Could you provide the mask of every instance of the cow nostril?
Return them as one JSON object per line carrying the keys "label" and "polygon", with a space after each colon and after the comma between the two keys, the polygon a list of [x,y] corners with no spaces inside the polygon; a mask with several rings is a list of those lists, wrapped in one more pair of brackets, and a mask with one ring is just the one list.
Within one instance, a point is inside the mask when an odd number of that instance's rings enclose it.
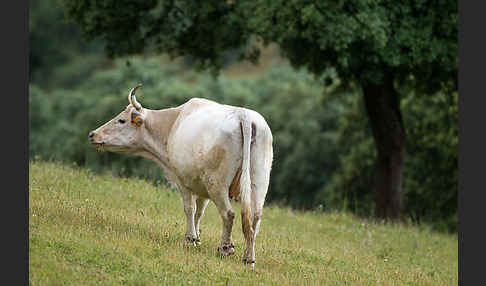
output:
{"label": "cow nostril", "polygon": [[94,133],[95,132],[91,131],[88,136],[90,138],[92,138],[94,135]]}

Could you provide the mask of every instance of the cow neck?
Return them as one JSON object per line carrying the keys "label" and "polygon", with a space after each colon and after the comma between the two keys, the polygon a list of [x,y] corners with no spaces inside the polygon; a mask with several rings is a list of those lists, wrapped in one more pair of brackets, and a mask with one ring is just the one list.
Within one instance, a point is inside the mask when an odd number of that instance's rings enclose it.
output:
{"label": "cow neck", "polygon": [[172,127],[180,112],[180,107],[172,108],[158,110],[154,110],[144,109],[145,117],[144,126],[145,126],[143,135],[144,139],[144,151],[148,152],[150,156],[145,156],[155,161],[165,169],[169,168],[169,163],[167,149],[167,140]]}

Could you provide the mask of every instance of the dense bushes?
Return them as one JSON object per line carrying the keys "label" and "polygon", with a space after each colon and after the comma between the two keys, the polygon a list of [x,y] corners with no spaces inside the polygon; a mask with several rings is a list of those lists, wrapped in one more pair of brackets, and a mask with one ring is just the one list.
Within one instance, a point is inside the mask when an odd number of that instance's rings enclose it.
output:
{"label": "dense bushes", "polygon": [[[136,96],[145,108],[156,109],[178,106],[193,97],[203,97],[223,103],[247,107],[258,111],[267,119],[274,136],[274,161],[268,200],[291,205],[296,208],[315,208],[321,203],[325,210],[333,208],[345,208],[361,215],[374,215],[374,194],[372,190],[373,169],[376,156],[375,149],[359,94],[326,94],[321,83],[304,71],[299,72],[286,65],[275,65],[259,76],[232,79],[222,76],[216,79],[208,74],[194,72],[176,64],[166,64],[160,57],[115,60],[111,67],[92,73],[82,81],[71,79],[77,65],[63,67],[63,73],[58,73],[55,81],[73,88],[44,90],[34,84],[30,86],[29,107],[29,153],[31,158],[37,155],[44,159],[62,160],[86,166],[95,171],[108,170],[120,176],[137,176],[149,179],[156,183],[164,182],[162,171],[151,161],[139,157],[97,151],[88,144],[87,134],[123,110],[127,103],[127,95],[130,88],[140,82],[144,84]],[[456,230],[457,224],[457,95],[440,94],[428,97],[405,92],[402,96],[402,105],[407,133],[407,151],[404,188],[405,196],[405,212],[418,222],[431,222],[440,230]]]}
{"label": "dense bushes", "polygon": [[444,93],[427,97],[411,93],[402,102],[405,112],[404,116],[406,121],[408,134],[407,147],[408,154],[404,176],[405,201],[408,212],[414,221],[418,222],[422,221],[433,223],[436,229],[453,231],[457,231],[458,189],[458,92],[448,94]]}
{"label": "dense bushes", "polygon": [[[76,80],[83,80],[93,69],[93,67],[99,67],[103,65],[104,54],[100,53],[103,49],[103,42],[101,38],[87,43],[81,39],[80,34],[75,26],[64,18],[64,12],[57,0],[43,0],[41,1],[31,1],[28,6],[29,24],[29,78],[31,82],[35,82],[42,87],[54,87],[59,83],[57,80],[59,75],[66,81],[62,84],[74,84]],[[66,72],[70,72],[69,76],[63,74]]]}
{"label": "dense bushes", "polygon": [[87,137],[88,133],[120,112],[128,104],[126,96],[129,89],[139,82],[143,82],[143,88],[137,92],[139,100],[145,108],[158,109],[179,105],[193,97],[203,97],[223,103],[247,107],[257,110],[264,115],[272,129],[274,137],[275,155],[270,191],[268,196],[269,200],[279,200],[297,207],[308,208],[314,205],[314,196],[322,185],[326,183],[337,163],[336,140],[336,122],[338,107],[334,100],[323,95],[321,85],[305,72],[296,72],[288,66],[274,67],[258,78],[230,79],[223,77],[216,79],[208,75],[185,70],[179,65],[172,64],[164,65],[160,58],[140,59],[135,57],[128,66],[125,60],[117,60],[113,68],[95,73],[72,90],[57,89],[46,93],[34,85],[30,87],[30,156],[38,155],[42,158],[49,159],[72,161],[98,171],[109,169],[116,174],[123,176],[135,175],[156,180],[163,181],[162,171],[153,163],[142,158],[103,152],[99,153],[88,144]]}

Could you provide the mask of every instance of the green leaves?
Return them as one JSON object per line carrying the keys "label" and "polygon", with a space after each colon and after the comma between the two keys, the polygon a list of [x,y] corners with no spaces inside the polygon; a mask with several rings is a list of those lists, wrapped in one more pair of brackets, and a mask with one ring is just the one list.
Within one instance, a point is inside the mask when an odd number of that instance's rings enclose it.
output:
{"label": "green leaves", "polygon": [[[457,3],[449,1],[441,2],[418,0],[404,2],[365,0],[339,1],[236,1],[196,2],[184,0],[176,1],[119,1],[87,2],[79,0],[62,0],[68,16],[91,38],[100,37],[106,39],[106,50],[110,56],[142,53],[147,49],[176,56],[191,55],[200,69],[211,69],[216,73],[222,66],[222,56],[226,51],[247,46],[251,43],[251,37],[256,36],[266,43],[278,43],[284,56],[288,58],[294,67],[305,67],[318,76],[329,67],[334,67],[345,83],[354,80],[361,83],[379,82],[384,71],[392,67],[400,80],[414,74],[424,82],[450,80],[457,72],[457,14]],[[242,53],[242,59],[255,60],[258,55],[254,50],[249,53]],[[430,92],[436,91],[439,85],[434,85]],[[444,70],[438,75],[434,70]]]}

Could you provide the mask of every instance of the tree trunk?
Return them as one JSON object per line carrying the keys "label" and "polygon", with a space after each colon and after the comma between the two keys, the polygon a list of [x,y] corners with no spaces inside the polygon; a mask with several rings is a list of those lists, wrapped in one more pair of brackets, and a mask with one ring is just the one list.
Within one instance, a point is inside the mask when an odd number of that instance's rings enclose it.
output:
{"label": "tree trunk", "polygon": [[399,102],[399,97],[393,85],[393,75],[387,74],[381,84],[369,84],[363,85],[363,89],[364,101],[378,154],[378,158],[375,173],[375,179],[374,186],[376,197],[376,214],[378,218],[382,218],[395,220],[401,218],[402,204],[402,188],[403,174],[402,176],[405,148],[405,134]]}

